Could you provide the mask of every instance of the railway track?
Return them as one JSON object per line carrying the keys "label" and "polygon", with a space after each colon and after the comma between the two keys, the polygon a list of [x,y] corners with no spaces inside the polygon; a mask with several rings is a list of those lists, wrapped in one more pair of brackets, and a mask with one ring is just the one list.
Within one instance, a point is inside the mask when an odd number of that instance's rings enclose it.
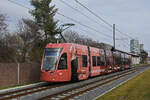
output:
{"label": "railway track", "polygon": [[34,93],[41,91],[42,91],[53,88],[63,86],[68,84],[70,83],[59,83],[61,84],[55,83],[57,84],[52,83],[48,83],[48,84],[41,86],[37,86],[29,88],[23,89],[18,90],[9,92],[9,91],[5,93],[1,93],[0,96],[0,100],[7,100],[20,97],[23,96]]}
{"label": "railway track", "polygon": [[[134,68],[119,72],[110,74],[109,75],[101,76],[101,78],[97,77],[96,78],[92,78],[88,80],[83,81],[74,83],[58,83],[53,84],[53,83],[43,86],[39,86],[31,88],[24,89],[16,91],[5,93],[1,93],[0,96],[0,100],[9,100],[15,98],[17,99],[21,97],[25,97],[29,95],[37,93],[41,93],[39,92],[48,90],[50,91],[52,89],[57,88],[57,91],[55,93],[49,94],[43,97],[38,98],[38,99],[43,100],[66,100],[81,94],[88,92],[88,91],[100,86],[102,86],[104,84],[112,82],[115,80],[119,79],[125,76],[135,72],[139,70],[143,69],[143,67],[138,67],[140,68]],[[59,87],[60,88],[65,86],[67,86],[70,88],[66,88],[63,90],[59,91]],[[76,83],[80,83],[79,85],[73,86],[71,85],[74,84],[78,84]],[[90,82],[85,82],[88,81]],[[25,98],[23,99],[26,100]],[[90,80],[92,81],[89,81]]]}
{"label": "railway track", "polygon": [[82,86],[76,87],[69,90],[63,91],[64,92],[59,92],[55,94],[47,96],[48,97],[41,98],[38,100],[68,100],[74,97],[90,91],[91,90],[92,90],[103,85],[114,81],[126,76],[139,70],[141,69],[132,69],[134,70],[130,70],[126,72],[119,74],[119,73],[116,75],[109,77],[106,78],[101,80],[96,81],[86,84]]}

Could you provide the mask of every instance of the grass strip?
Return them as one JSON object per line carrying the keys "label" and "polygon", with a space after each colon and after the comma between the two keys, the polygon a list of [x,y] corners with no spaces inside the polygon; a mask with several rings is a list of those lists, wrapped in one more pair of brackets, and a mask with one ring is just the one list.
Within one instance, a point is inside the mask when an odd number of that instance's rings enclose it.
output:
{"label": "grass strip", "polygon": [[19,87],[23,86],[30,85],[38,83],[40,83],[40,81],[38,82],[28,83],[15,85],[4,87],[0,87],[0,90],[9,89]]}
{"label": "grass strip", "polygon": [[114,89],[108,93],[104,95],[97,99],[98,100],[150,100],[150,69],[132,79],[128,81],[122,85]]}

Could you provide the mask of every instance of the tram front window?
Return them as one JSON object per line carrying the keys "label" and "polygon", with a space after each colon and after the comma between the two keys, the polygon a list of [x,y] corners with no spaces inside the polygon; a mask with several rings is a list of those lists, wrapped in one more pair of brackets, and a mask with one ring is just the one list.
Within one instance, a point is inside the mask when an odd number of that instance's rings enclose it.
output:
{"label": "tram front window", "polygon": [[60,53],[61,49],[55,48],[49,48],[45,49],[45,54],[43,64],[42,70],[51,71],[55,70],[56,68],[57,61]]}

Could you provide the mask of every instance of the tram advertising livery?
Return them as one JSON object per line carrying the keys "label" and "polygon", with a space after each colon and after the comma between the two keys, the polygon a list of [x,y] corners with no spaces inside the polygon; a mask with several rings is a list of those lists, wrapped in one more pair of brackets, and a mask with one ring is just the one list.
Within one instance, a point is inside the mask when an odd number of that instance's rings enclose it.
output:
{"label": "tram advertising livery", "polygon": [[60,82],[71,81],[84,80],[90,78],[88,77],[92,77],[100,75],[107,73],[115,72],[120,70],[124,70],[130,68],[132,64],[131,59],[131,55],[130,55],[127,53],[119,51],[115,51],[100,49],[83,45],[76,44],[70,43],[61,43],[59,44],[48,44],[45,49],[43,56],[41,67],[41,79],[42,81],[51,82]]}

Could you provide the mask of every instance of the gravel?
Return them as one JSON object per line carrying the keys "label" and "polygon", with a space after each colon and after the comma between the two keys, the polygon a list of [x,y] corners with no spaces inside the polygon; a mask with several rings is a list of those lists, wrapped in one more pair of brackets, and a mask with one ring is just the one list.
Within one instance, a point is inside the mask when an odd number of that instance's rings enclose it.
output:
{"label": "gravel", "polygon": [[149,68],[144,68],[144,69],[131,74],[124,77],[118,80],[116,80],[112,82],[99,87],[93,90],[92,90],[85,94],[78,96],[78,98],[72,98],[75,100],[95,100],[100,97],[107,93],[113,89],[128,81],[129,80],[142,73],[146,70],[150,68],[148,67]]}

